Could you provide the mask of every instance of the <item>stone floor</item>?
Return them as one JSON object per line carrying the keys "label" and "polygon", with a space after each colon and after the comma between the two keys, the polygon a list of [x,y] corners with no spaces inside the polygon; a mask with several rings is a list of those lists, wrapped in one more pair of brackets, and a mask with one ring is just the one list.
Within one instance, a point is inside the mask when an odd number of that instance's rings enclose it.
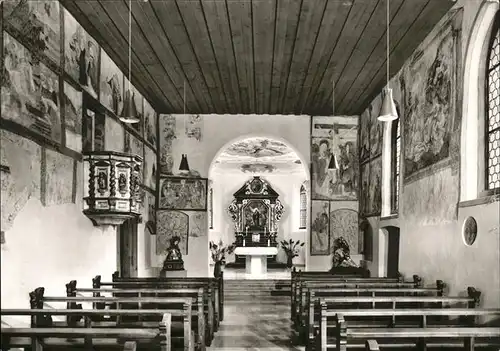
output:
{"label": "stone floor", "polygon": [[291,344],[294,337],[290,323],[290,296],[272,296],[275,282],[256,281],[252,282],[248,281],[234,281],[225,283],[225,302],[224,319],[209,350],[222,350],[241,351],[246,350],[259,351],[304,350],[304,347],[298,347]]}

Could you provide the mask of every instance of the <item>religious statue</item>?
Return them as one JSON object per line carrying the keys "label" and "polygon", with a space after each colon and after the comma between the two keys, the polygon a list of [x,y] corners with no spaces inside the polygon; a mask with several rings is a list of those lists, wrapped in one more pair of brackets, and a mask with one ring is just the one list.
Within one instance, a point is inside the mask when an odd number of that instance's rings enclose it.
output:
{"label": "religious statue", "polygon": [[175,236],[170,239],[170,245],[167,249],[167,254],[163,264],[163,271],[172,270],[184,270],[183,263],[182,254],[180,248],[179,249],[180,238],[179,236]]}
{"label": "religious statue", "polygon": [[339,237],[334,241],[333,254],[333,268],[338,267],[359,267],[352,259],[350,255],[350,250],[349,246],[347,242],[343,237]]}
{"label": "religious statue", "polygon": [[254,208],[252,216],[253,224],[253,226],[258,227],[260,224],[260,213],[258,209],[259,208]]}

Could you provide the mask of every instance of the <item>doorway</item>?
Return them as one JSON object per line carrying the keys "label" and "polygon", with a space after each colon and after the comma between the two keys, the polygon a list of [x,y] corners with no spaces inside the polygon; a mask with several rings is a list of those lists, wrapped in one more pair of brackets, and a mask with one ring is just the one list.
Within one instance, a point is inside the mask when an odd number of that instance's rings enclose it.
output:
{"label": "doorway", "polygon": [[131,277],[138,277],[138,222],[137,218],[130,218],[118,227],[117,240],[118,238],[118,266],[119,276],[124,278]]}
{"label": "doorway", "polygon": [[399,258],[400,236],[400,228],[391,226],[385,228],[388,234],[387,258],[387,277],[392,278],[397,278],[399,271]]}

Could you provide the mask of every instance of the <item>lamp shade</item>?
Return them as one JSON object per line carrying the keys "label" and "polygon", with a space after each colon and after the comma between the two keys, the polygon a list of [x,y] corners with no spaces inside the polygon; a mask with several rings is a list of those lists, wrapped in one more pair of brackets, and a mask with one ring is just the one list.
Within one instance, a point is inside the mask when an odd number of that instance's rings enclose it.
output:
{"label": "lamp shade", "polygon": [[134,98],[135,92],[131,97],[130,90],[128,90],[125,95],[125,99],[123,108],[121,113],[119,117],[122,122],[132,124],[141,122],[138,116],[137,108],[135,105],[135,100]]}
{"label": "lamp shade", "polygon": [[180,164],[179,170],[183,172],[189,172],[190,170],[187,158],[187,154],[182,154],[182,156]]}
{"label": "lamp shade", "polygon": [[398,116],[392,93],[392,89],[387,89],[384,97],[383,100],[382,106],[378,118],[379,121],[388,122],[395,120],[399,117]]}
{"label": "lamp shade", "polygon": [[329,170],[338,170],[339,168],[338,160],[336,154],[333,154],[330,160],[328,167]]}

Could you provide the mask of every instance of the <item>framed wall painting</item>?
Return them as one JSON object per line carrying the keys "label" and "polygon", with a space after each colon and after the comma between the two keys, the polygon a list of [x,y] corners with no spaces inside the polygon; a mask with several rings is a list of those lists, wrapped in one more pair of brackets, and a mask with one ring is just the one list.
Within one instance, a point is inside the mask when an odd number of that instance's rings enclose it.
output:
{"label": "framed wall painting", "polygon": [[189,217],[187,214],[180,211],[166,210],[158,210],[156,214],[156,255],[166,255],[170,244],[170,239],[175,236],[180,237],[179,247],[183,255],[188,255]]}
{"label": "framed wall painting", "polygon": [[378,157],[370,161],[370,176],[368,188],[368,201],[366,211],[366,216],[373,216],[380,215],[381,211],[381,190],[382,168],[382,157]]}
{"label": "framed wall painting", "polygon": [[336,209],[330,212],[330,240],[331,252],[333,253],[334,242],[337,238],[342,237],[346,240],[349,245],[351,254],[356,254],[359,250],[359,218],[358,213],[356,210],[345,208],[339,208],[341,209]]}
{"label": "framed wall painting", "polygon": [[2,81],[1,94],[2,100],[1,112],[2,118],[10,120],[29,129],[36,134],[57,143],[61,142],[62,131],[60,111],[59,77],[42,62],[34,58],[30,51],[10,35],[4,32],[4,77]]}
{"label": "framed wall painting", "polygon": [[403,97],[403,108],[405,115],[403,121],[403,133],[402,137],[404,161],[404,177],[406,182],[419,178],[421,174],[426,174],[422,171],[450,157],[450,145],[458,127],[456,122],[461,116],[457,117],[460,106],[459,92],[462,55],[457,54],[462,44],[461,33],[463,10],[458,10],[443,26],[441,30],[430,41],[425,47],[416,51],[402,70],[400,80],[401,89]]}
{"label": "framed wall painting", "polygon": [[[358,118],[349,116],[333,116],[325,117],[313,116],[311,120],[311,161],[312,165],[311,170],[311,179],[312,199],[319,200],[356,200],[357,198],[359,171],[359,164],[357,152]],[[336,156],[338,163],[338,170],[334,171],[329,170],[328,168],[332,155]]]}
{"label": "framed wall painting", "polygon": [[61,7],[58,1],[49,0],[27,1],[3,1],[4,28],[13,33],[28,49],[37,58],[44,57],[48,58],[50,62],[59,67],[61,60],[61,48],[60,34],[61,26],[60,11]]}
{"label": "framed wall painting", "polygon": [[160,187],[159,208],[161,209],[206,211],[207,207],[207,191],[208,179],[206,178],[169,177],[160,177]]}
{"label": "framed wall painting", "polygon": [[100,49],[97,43],[83,28],[67,10],[64,10],[64,28],[65,40],[64,44],[65,58],[65,71],[71,78],[77,82],[94,98],[98,98],[99,82],[99,78],[98,74],[99,68],[99,61]]}
{"label": "framed wall painting", "polygon": [[156,190],[156,178],[157,174],[156,169],[157,157],[155,152],[146,145],[144,148],[145,153],[144,154],[144,161],[143,165],[144,173],[144,185],[148,187],[153,190]]}
{"label": "framed wall painting", "polygon": [[359,211],[362,215],[366,216],[368,214],[369,196],[370,172],[370,163],[365,163],[360,166],[360,186],[359,207]]}
{"label": "framed wall painting", "polygon": [[147,190],[145,190],[145,201],[144,205],[147,206],[146,213],[146,226],[148,229],[150,234],[155,235],[156,233],[156,199],[155,195]]}
{"label": "framed wall painting", "polygon": [[383,127],[383,123],[378,120],[378,115],[380,111],[382,103],[382,93],[377,96],[368,107],[368,116],[370,119],[370,127],[369,131],[370,145],[370,151],[369,155],[370,159],[372,159],[381,155],[382,151],[383,134],[382,133]]}
{"label": "framed wall painting", "polygon": [[322,200],[311,200],[311,209],[310,254],[313,255],[330,255],[330,202]]}
{"label": "framed wall painting", "polygon": [[144,138],[156,151],[157,147],[157,115],[155,111],[152,107],[150,103],[144,98]]}
{"label": "framed wall painting", "polygon": [[65,130],[66,146],[71,149],[78,152],[82,152],[82,137],[83,99],[82,92],[76,89],[70,84],[64,80],[63,96],[64,104]]}
{"label": "framed wall painting", "polygon": [[371,120],[370,111],[368,107],[360,116],[359,125],[359,142],[360,146],[359,155],[359,162],[362,163],[370,159],[370,140]]}
{"label": "framed wall painting", "polygon": [[123,85],[124,79],[123,74],[117,66],[103,49],[101,49],[100,91],[99,89],[101,104],[110,110],[117,116],[122,112],[123,106]]}
{"label": "framed wall painting", "polygon": [[207,236],[208,232],[208,221],[207,212],[199,211],[185,211],[189,216],[189,237],[202,237]]}

